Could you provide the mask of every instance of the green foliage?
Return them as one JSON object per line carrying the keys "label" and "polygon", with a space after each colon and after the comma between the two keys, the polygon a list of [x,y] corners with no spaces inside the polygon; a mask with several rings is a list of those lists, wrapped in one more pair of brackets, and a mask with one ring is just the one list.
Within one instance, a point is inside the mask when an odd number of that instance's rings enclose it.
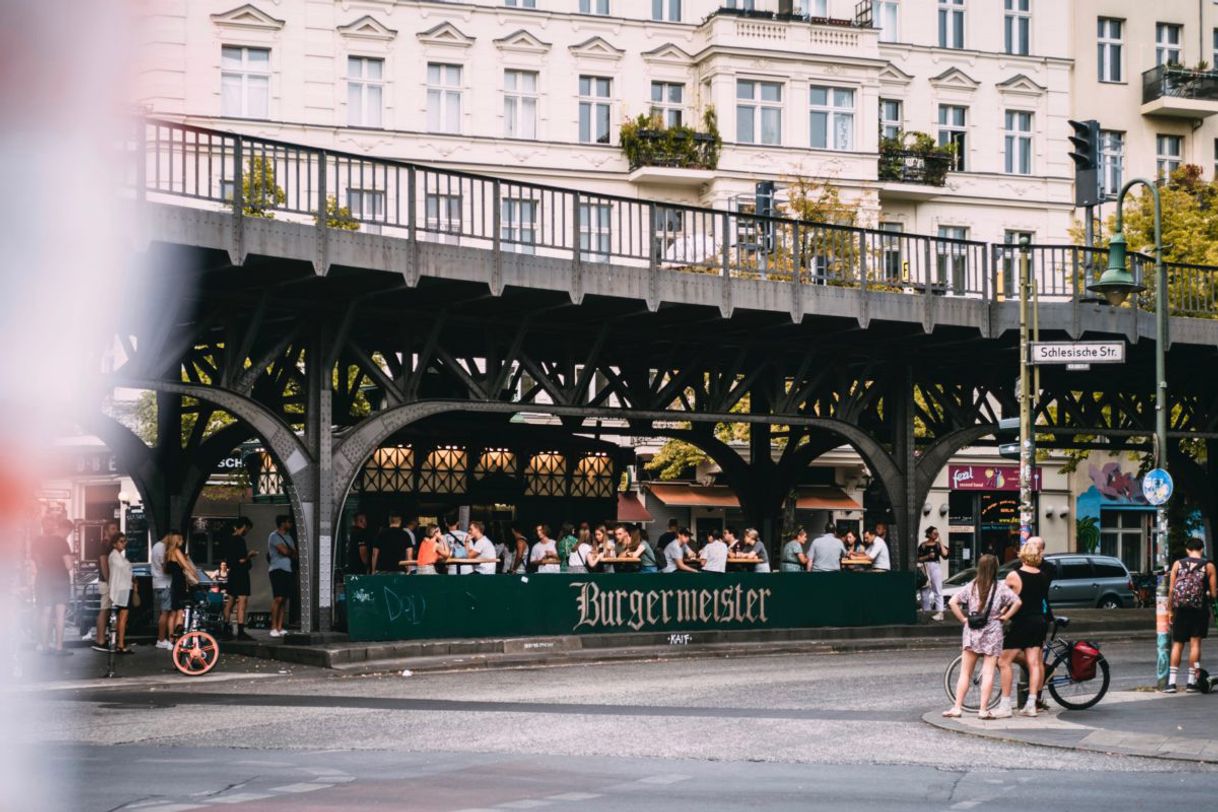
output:
{"label": "green foliage", "polygon": [[1093,516],[1076,518],[1076,535],[1078,552],[1094,554],[1098,549],[1100,537],[1100,532],[1097,518]]}
{"label": "green foliage", "polygon": [[703,114],[702,131],[686,125],[666,127],[658,116],[643,114],[622,124],[619,133],[619,143],[632,169],[644,166],[662,166],[714,170],[717,166],[722,146],[722,140],[718,129],[717,114],[711,105]]}
{"label": "green foliage", "polygon": [[933,136],[919,131],[900,131],[896,136],[880,138],[880,159],[878,167],[878,176],[880,181],[906,181],[938,186],[944,185],[947,173],[953,165],[952,160],[955,152],[953,144],[939,145]]}
{"label": "green foliage", "polygon": [[282,188],[277,185],[273,160],[260,156],[252,156],[245,168],[242,180],[242,196],[243,212],[245,216],[269,219],[275,218],[272,209],[285,203],[286,196]]}
{"label": "green foliage", "polygon": [[[358,231],[360,227],[359,221],[354,218],[349,207],[340,207],[335,197],[326,197],[327,228],[351,231]],[[318,218],[315,214],[313,222],[317,222]]]}

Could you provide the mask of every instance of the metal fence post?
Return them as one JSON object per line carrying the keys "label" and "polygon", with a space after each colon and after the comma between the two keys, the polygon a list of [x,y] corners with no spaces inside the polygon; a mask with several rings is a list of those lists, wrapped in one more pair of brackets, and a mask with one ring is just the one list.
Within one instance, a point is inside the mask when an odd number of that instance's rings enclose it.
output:
{"label": "metal fence post", "polygon": [[858,270],[861,290],[866,293],[868,287],[866,253],[867,253],[866,232],[860,230],[858,236],[858,249],[859,253],[858,262]]}
{"label": "metal fence post", "polygon": [[318,194],[317,215],[319,228],[325,229],[328,224],[327,197],[328,199],[327,184],[327,167],[326,152],[323,150],[318,152],[318,172],[319,176],[318,185]]}
{"label": "metal fence post", "polygon": [[646,242],[648,247],[648,263],[649,271],[653,278],[657,269],[657,257],[658,249],[660,244],[657,232],[657,209],[654,201],[648,204],[648,238]]}
{"label": "metal fence post", "polygon": [[492,238],[493,250],[497,256],[502,251],[501,240],[501,180],[495,179],[492,184],[493,207],[492,216],[492,223],[493,233]]}
{"label": "metal fence post", "polygon": [[236,136],[234,140],[234,170],[232,204],[233,214],[238,217],[243,216],[244,204],[243,197],[244,153],[242,140],[240,136]]}
{"label": "metal fence post", "polygon": [[727,211],[722,214],[722,226],[721,230],[722,234],[721,260],[722,264],[722,276],[726,278],[730,278],[730,215]]}
{"label": "metal fence post", "polygon": [[407,167],[407,221],[408,239],[412,245],[417,241],[416,225],[416,211],[417,207],[416,196],[416,168],[412,165]]}

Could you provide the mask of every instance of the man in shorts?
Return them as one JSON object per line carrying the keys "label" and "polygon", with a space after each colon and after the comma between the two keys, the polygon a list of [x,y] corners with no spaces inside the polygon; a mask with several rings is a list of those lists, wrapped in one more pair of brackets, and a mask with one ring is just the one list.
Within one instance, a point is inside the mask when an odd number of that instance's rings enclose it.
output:
{"label": "man in shorts", "polygon": [[1189,643],[1190,655],[1186,691],[1191,693],[1200,690],[1198,682],[1201,653],[1201,640],[1207,636],[1210,619],[1210,605],[1218,590],[1218,574],[1213,563],[1204,557],[1204,541],[1196,536],[1185,541],[1187,556],[1171,565],[1169,588],[1172,643],[1168,683],[1163,692],[1175,694],[1179,666],[1182,658],[1184,644]]}
{"label": "man in shorts", "polygon": [[34,539],[33,556],[36,565],[35,586],[35,595],[41,614],[41,634],[39,650],[45,653],[66,656],[72,653],[63,647],[66,609],[71,593],[70,576],[72,568],[72,552],[66,537],[72,523],[49,516],[42,523],[43,535]]}
{"label": "man in shorts", "polygon": [[222,632],[226,637],[232,637],[231,618],[235,607],[237,623],[236,639],[244,641],[254,640],[245,630],[245,620],[248,598],[250,594],[250,572],[253,558],[258,552],[248,550],[245,537],[254,524],[249,518],[244,516],[238,518],[234,523],[232,534],[225,544],[224,555],[228,576],[223,612],[224,625]]}
{"label": "man in shorts", "polygon": [[272,603],[270,636],[274,638],[283,637],[286,633],[283,628],[289,609],[289,602],[293,593],[293,577],[292,564],[297,555],[296,543],[291,532],[294,525],[290,515],[283,514],[276,517],[276,529],[268,538],[268,572],[271,584],[273,598]]}
{"label": "man in shorts", "polygon": [[[154,544],[150,552],[150,568],[153,592],[154,610],[157,614],[157,640],[155,647],[159,649],[172,650],[173,646],[169,636],[173,630],[169,628],[173,613],[172,602],[172,577],[164,570],[166,550],[165,540],[161,539]],[[103,604],[108,612],[110,606],[108,587],[103,596]],[[107,650],[100,639],[94,648],[100,651]]]}

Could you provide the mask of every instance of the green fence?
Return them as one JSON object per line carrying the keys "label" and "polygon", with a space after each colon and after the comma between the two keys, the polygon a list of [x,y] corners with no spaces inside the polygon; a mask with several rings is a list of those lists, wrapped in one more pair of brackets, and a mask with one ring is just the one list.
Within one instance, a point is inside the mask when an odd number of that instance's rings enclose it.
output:
{"label": "green fence", "polygon": [[519,576],[434,576],[384,575],[351,576],[345,581],[350,639],[361,641],[467,637],[590,634],[616,632],[732,630],[906,624],[916,621],[913,573],[840,573],[700,574],[555,574]]}

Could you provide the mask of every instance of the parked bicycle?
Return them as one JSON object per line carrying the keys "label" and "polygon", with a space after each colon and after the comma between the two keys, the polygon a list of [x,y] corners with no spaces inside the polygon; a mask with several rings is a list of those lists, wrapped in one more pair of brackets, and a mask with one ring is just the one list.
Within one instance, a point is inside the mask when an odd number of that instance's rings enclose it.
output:
{"label": "parked bicycle", "polygon": [[210,629],[214,614],[212,594],[218,594],[222,605],[223,595],[214,581],[211,584],[199,584],[192,587],[190,597],[184,609],[184,617],[181,634],[173,646],[171,656],[174,667],[186,676],[200,676],[212,670],[220,659],[220,645]]}
{"label": "parked bicycle", "polygon": [[[1045,686],[1057,703],[1070,710],[1088,709],[1101,701],[1110,686],[1110,672],[1109,665],[1096,644],[1085,641],[1071,641],[1058,638],[1058,633],[1068,627],[1070,620],[1066,617],[1058,617],[1051,622],[1050,629],[1043,648],[1045,668]],[[944,672],[944,688],[950,700],[954,703],[956,699],[956,688],[963,656],[958,656]],[[980,675],[975,673],[962,704],[963,709],[975,712],[981,707]],[[1020,706],[1026,703],[1028,688],[1028,671],[1022,658],[1015,661],[1020,669],[1017,701]],[[993,694],[986,706],[992,707],[997,702],[999,686],[995,679]]]}

